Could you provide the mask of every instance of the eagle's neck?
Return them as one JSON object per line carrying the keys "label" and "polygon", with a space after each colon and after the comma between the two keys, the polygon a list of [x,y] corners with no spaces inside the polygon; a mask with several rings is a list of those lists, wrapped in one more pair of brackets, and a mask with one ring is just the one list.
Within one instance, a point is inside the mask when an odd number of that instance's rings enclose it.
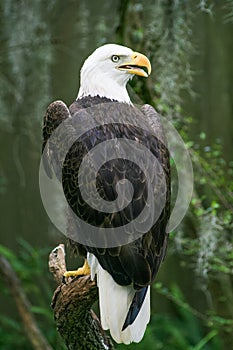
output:
{"label": "eagle's neck", "polygon": [[80,87],[77,98],[80,98],[88,96],[93,96],[91,97],[98,96],[103,97],[120,102],[129,103],[127,104],[132,104],[126,88],[126,83],[127,85],[128,77],[123,84],[116,79],[112,79],[107,76],[97,76],[99,75],[86,76],[82,73],[81,76]]}

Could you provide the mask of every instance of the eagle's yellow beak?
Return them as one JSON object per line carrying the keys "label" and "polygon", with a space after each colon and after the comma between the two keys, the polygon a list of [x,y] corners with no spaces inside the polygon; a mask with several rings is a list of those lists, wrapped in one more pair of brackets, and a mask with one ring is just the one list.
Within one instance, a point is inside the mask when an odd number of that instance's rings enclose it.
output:
{"label": "eagle's yellow beak", "polygon": [[133,53],[131,56],[131,60],[122,64],[117,67],[119,70],[123,70],[126,71],[131,74],[135,74],[140,76],[147,77],[150,75],[151,71],[151,65],[149,60],[146,56],[142,54],[137,52],[133,52]]}

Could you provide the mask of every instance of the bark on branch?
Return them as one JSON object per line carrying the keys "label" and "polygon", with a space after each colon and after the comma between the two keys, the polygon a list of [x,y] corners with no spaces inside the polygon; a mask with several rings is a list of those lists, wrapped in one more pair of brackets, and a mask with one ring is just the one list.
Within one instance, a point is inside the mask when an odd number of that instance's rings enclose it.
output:
{"label": "bark on branch", "polygon": [[84,276],[68,280],[65,284],[63,275],[66,270],[65,255],[64,245],[61,244],[51,252],[49,258],[49,268],[55,279],[59,285],[55,291],[52,302],[52,306],[54,311],[54,316],[57,328],[63,339],[68,349],[73,350],[113,350],[114,348],[110,339],[104,332],[97,317],[91,309],[91,307],[98,297],[98,290],[95,282],[90,279],[90,276]]}

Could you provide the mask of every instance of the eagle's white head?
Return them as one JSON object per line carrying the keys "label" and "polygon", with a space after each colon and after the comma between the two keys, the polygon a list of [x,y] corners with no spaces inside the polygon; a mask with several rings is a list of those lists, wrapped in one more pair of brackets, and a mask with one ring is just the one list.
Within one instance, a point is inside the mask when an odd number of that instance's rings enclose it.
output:
{"label": "eagle's white head", "polygon": [[151,73],[151,65],[149,59],[144,55],[140,53],[132,51],[130,48],[114,44],[107,44],[98,48],[86,59],[81,70],[80,83],[80,87],[78,95],[78,98],[90,95],[91,96],[97,96],[104,97],[121,102],[131,103],[126,87],[127,82],[135,75],[146,77]]}

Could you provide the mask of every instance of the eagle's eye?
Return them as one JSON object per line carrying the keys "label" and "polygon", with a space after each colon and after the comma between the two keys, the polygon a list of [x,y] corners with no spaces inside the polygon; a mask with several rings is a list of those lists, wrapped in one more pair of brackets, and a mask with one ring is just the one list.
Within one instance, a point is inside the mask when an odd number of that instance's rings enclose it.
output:
{"label": "eagle's eye", "polygon": [[111,58],[111,60],[115,63],[119,61],[120,59],[121,58],[117,55],[113,55]]}

